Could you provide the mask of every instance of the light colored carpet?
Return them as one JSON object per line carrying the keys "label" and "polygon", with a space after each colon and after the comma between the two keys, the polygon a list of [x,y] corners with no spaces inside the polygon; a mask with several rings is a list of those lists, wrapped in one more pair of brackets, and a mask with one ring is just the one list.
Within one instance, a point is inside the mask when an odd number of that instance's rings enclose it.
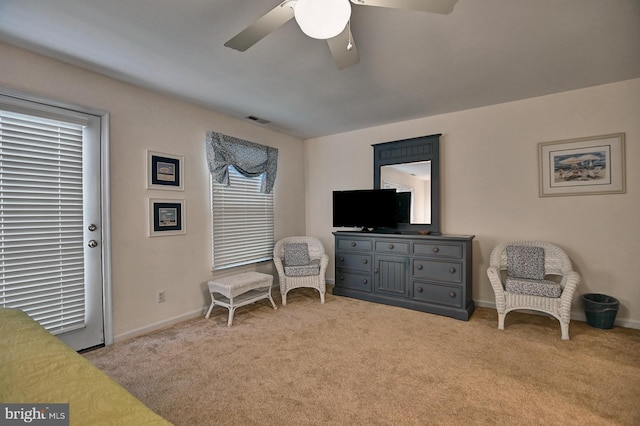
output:
{"label": "light colored carpet", "polygon": [[199,318],[84,354],[90,360],[160,415],[177,425],[517,425],[640,425],[640,330],[617,328],[601,331],[581,322],[571,321],[571,341],[561,341],[559,322],[544,316],[513,312],[507,316],[505,331],[498,331],[496,311],[478,308],[469,322],[327,294],[326,304],[321,305],[316,291],[302,288],[289,293],[287,307],[281,307],[278,291],[273,291],[279,309],[274,311],[267,300],[237,309],[233,327],[226,327],[227,310],[216,306],[210,320]]}

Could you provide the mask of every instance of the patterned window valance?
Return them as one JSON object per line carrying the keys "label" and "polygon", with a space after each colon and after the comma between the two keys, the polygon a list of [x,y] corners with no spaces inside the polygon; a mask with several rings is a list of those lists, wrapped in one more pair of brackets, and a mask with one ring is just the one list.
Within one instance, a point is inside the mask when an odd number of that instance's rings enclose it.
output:
{"label": "patterned window valance", "polygon": [[238,172],[247,177],[256,177],[263,174],[261,188],[261,193],[272,193],[277,171],[277,165],[278,149],[262,145],[215,132],[207,132],[206,151],[209,169],[215,180],[224,185],[229,185],[229,165],[233,165]]}

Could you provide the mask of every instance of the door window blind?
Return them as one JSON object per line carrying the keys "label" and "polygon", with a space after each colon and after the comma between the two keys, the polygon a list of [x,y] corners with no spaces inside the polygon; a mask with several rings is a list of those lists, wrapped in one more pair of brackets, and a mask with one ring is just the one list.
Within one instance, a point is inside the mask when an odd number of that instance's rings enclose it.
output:
{"label": "door window blind", "polygon": [[253,263],[272,259],[273,253],[274,227],[273,194],[260,193],[262,179],[259,177],[249,178],[242,175],[231,165],[229,169],[230,186],[225,186],[211,179],[212,193],[213,235],[213,269],[221,269]]}
{"label": "door window blind", "polygon": [[85,312],[83,221],[83,125],[9,111],[0,110],[0,306],[22,309],[52,333],[57,334],[84,326]]}

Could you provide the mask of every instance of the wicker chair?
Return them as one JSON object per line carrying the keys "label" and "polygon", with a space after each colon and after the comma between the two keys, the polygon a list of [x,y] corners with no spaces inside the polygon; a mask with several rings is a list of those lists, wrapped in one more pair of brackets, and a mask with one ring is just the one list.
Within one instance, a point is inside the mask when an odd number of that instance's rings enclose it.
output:
{"label": "wicker chair", "polygon": [[[498,316],[498,329],[503,330],[506,314],[513,310],[532,310],[547,313],[559,320],[561,328],[561,340],[569,340],[569,327],[572,302],[576,288],[580,280],[578,273],[572,270],[572,264],[567,254],[561,249],[553,244],[537,241],[512,241],[501,243],[493,249],[490,258],[490,264],[487,273],[494,291]],[[558,297],[552,297],[508,291],[509,285],[505,286],[508,267],[507,247],[535,247],[543,248],[544,258],[544,279],[553,276],[560,277],[553,282],[559,282]]]}
{"label": "wicker chair", "polygon": [[[318,290],[320,294],[321,303],[324,304],[325,300],[326,284],[325,277],[329,259],[319,239],[307,236],[293,236],[279,240],[274,247],[273,258],[279,277],[280,292],[282,297],[282,305],[286,306],[286,298],[287,294],[290,290],[303,287],[314,288]],[[286,266],[284,261],[286,245],[306,243],[308,247],[308,256],[311,263],[317,266],[312,275],[304,273],[301,275],[296,274],[294,275],[285,273],[290,269]]]}

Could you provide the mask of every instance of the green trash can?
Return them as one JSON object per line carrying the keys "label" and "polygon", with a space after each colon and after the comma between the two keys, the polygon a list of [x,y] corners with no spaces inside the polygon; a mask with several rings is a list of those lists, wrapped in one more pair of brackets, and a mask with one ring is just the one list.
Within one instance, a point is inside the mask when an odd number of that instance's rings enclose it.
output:
{"label": "green trash can", "polygon": [[619,301],[615,298],[607,295],[594,293],[582,295],[582,298],[586,316],[587,323],[594,328],[605,329],[609,329],[613,328],[619,305]]}

